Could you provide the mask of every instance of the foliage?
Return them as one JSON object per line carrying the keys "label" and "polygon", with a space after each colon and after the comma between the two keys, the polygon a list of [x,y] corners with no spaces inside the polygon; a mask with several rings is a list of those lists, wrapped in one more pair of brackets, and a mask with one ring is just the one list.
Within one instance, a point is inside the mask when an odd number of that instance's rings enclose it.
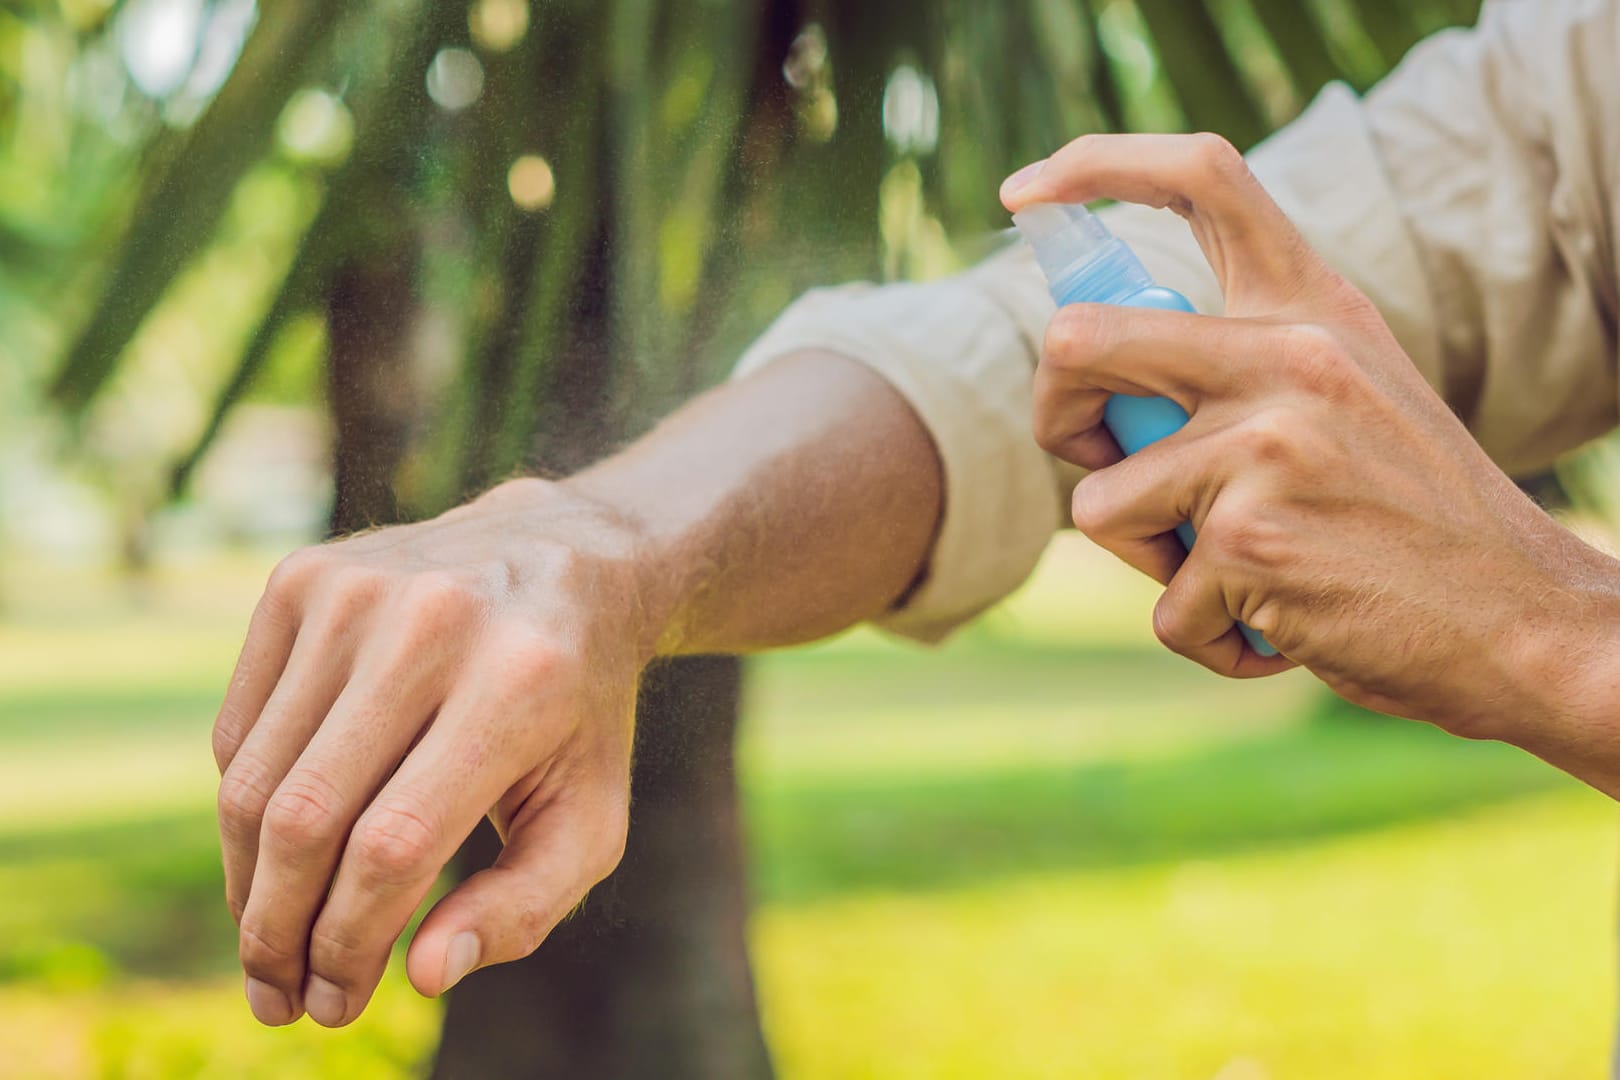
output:
{"label": "foliage", "polygon": [[[214,249],[232,244],[228,218],[257,182],[312,197],[319,210],[279,218],[274,273],[238,276],[235,301],[206,312],[212,342],[192,361],[195,402],[178,412],[151,453],[167,460],[178,492],[234,406],[255,388],[284,333],[325,304],[333,276],[350,260],[392,258],[407,233],[418,265],[415,303],[450,331],[439,342],[411,454],[396,478],[408,507],[425,512],[539,454],[581,408],[627,433],[704,383],[777,306],[810,282],[860,275],[940,273],[982,246],[982,232],[1001,220],[992,193],[1004,172],[1084,130],[1208,127],[1248,144],[1291,115],[1329,78],[1366,86],[1424,31],[1472,17],[1472,0],[1045,0],[872,4],[849,0],[610,0],[369,0],[348,4],[206,0],[203,27],[255,17],[244,45],[210,62],[229,77],[211,86],[200,52],[191,71],[164,87],[138,86],[116,62],[147,2],[26,4],[0,13],[0,239],[26,256],[0,270],[0,304],[36,309],[46,326],[73,327],[48,385],[51,398],[75,416],[88,417],[140,351],[131,347]],[[527,154],[547,163],[550,189],[519,206],[509,192],[510,169]],[[565,359],[585,338],[599,343],[586,362],[611,367],[583,404]],[[424,73],[454,71],[482,85],[465,101],[431,97]],[[54,351],[14,333],[6,351],[48,356]]]}
{"label": "foliage", "polygon": [[[406,514],[429,513],[517,466],[569,467],[631,434],[705,382],[797,291],[824,280],[941,275],[986,250],[1000,176],[1086,130],[1213,128],[1247,145],[1291,116],[1330,78],[1366,87],[1423,32],[1473,16],[1471,0],[1014,0],[1008,3],[749,0],[281,0],[23,0],[0,9],[0,418],[17,425],[45,399],[67,420],[71,455],[100,468],[133,522],[180,493],[240,402],[341,396],[334,355],[343,283],[357,269],[393,271],[398,282],[365,316],[409,328],[410,357],[362,357],[409,386],[406,452],[386,476]],[[1131,973],[1143,940],[1161,940],[1166,874],[1276,863],[1275,896],[1314,905],[1323,898],[1289,874],[1410,867],[1409,835],[1430,820],[1556,787],[1543,770],[1499,747],[1452,744],[1418,728],[1300,724],[1311,695],[1265,689],[1231,708],[1087,598],[1113,645],[1076,651],[993,627],[959,646],[951,678],[856,639],[819,654],[769,660],[755,713],[775,738],[746,743],[767,1012],[788,1073],[861,1075],[861,1055],[895,1051],[892,1073],[1045,1073],[1046,1055],[1134,1075],[1220,1068],[1221,1031],[1297,1005],[1297,980],[1343,975],[1343,953],[1320,949],[1307,921],[1269,941],[1272,912],[1230,922],[1256,956],[1216,956],[1237,997],[1209,1004],[1208,957],[1152,956],[1165,984]],[[26,674],[0,693],[0,894],[0,1046],[62,1037],[102,1075],[400,1074],[426,1054],[437,1014],[391,978],[369,1026],[341,1042],[304,1029],[273,1044],[245,1030],[219,888],[203,728],[241,627],[205,620],[177,634],[148,615],[86,631],[52,597],[54,622],[0,626],[0,649]],[[1037,966],[1057,917],[1082,904],[1097,912],[1102,936],[1052,953],[1110,974],[1125,988],[1075,1002],[1098,1022],[1075,1025]],[[165,82],[139,74],[130,49],[140,20],[165,7],[197,12],[204,45]],[[1125,1036],[1148,1029],[1161,989],[1203,1023],[1185,1056],[1143,1063]],[[1456,1048],[1459,1017],[1420,1011],[1355,1049]],[[1505,809],[1453,849],[1469,872],[1525,839]],[[1453,985],[1411,965],[1405,940],[1369,954],[1406,973],[1413,1003]],[[1555,793],[1550,826],[1575,846],[1592,836],[1589,807]],[[1504,1060],[1524,1061],[1508,992],[1484,1002]],[[921,928],[951,961],[884,984],[872,974],[922,948]],[[1443,943],[1443,955],[1488,956],[1484,918]],[[1008,1019],[1008,1039],[962,1047],[972,1015]],[[1328,1076],[1320,1059],[1274,1039],[1277,1068]],[[208,598],[245,611],[258,578]],[[1430,881],[1431,904],[1456,904],[1464,890]],[[1355,833],[1369,848],[1342,863],[1337,839]],[[1328,1014],[1297,1013],[1327,1043]],[[1079,679],[1089,687],[1083,716],[1067,699]]]}

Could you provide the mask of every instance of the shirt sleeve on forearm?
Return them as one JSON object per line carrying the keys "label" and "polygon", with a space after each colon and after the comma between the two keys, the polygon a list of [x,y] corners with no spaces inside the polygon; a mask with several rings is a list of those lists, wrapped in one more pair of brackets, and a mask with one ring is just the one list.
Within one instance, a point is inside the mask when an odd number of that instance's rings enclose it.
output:
{"label": "shirt sleeve on forearm", "polygon": [[1610,0],[1510,0],[1488,3],[1476,29],[1440,33],[1421,44],[1364,101],[1365,122],[1421,264],[1424,285],[1434,306],[1440,377],[1437,386],[1492,457],[1511,474],[1544,469],[1556,456],[1613,427],[1617,420],[1615,219],[1616,169],[1620,154],[1620,4]]}
{"label": "shirt sleeve on forearm", "polygon": [[[1456,409],[1488,452],[1509,472],[1528,473],[1617,423],[1614,176],[1620,156],[1620,82],[1612,70],[1620,49],[1620,0],[1505,0],[1489,5],[1478,29],[1437,34],[1363,100],[1341,84],[1327,87],[1301,116],[1249,154],[1251,165],[1270,193],[1325,259],[1372,299],[1421,373]],[[880,373],[907,398],[931,433],[945,468],[946,509],[924,582],[884,624],[910,636],[935,639],[1015,588],[1027,576],[1053,531],[1067,520],[1066,503],[1079,471],[1053,462],[1032,443],[1029,415],[1033,368],[1052,305],[1028,252],[1016,247],[953,279],[922,285],[850,286],[813,292],[793,306],[745,356],[738,370],[748,371],[786,352],[815,348],[849,355]],[[1184,222],[1166,211],[1118,205],[1103,211],[1111,229],[1130,244],[1158,282],[1186,294],[1205,314],[1223,310],[1217,283]]]}
{"label": "shirt sleeve on forearm", "polygon": [[[813,291],[793,305],[747,352],[736,369],[741,375],[791,351],[825,350],[853,357],[883,376],[907,399],[929,431],[942,461],[946,487],[944,515],[922,585],[879,623],[906,636],[935,640],[1015,589],[1030,573],[1053,533],[1068,522],[1067,500],[1082,472],[1046,456],[1033,441],[1030,416],[1033,372],[1042,336],[1055,307],[1027,249],[1019,244],[964,273],[928,284],[852,285]],[[1304,115],[1250,156],[1256,172],[1330,259],[1354,279],[1381,283],[1374,298],[1425,371],[1437,369],[1431,313],[1417,258],[1375,154],[1354,95],[1342,87],[1326,91]],[[1184,221],[1167,211],[1120,205],[1101,211],[1111,228],[1131,245],[1158,282],[1184,293],[1205,313],[1222,309],[1219,287]]]}
{"label": "shirt sleeve on forearm", "polygon": [[743,375],[779,356],[803,350],[829,351],[857,359],[882,376],[909,402],[931,435],[941,461],[945,487],[943,517],[923,578],[903,604],[876,621],[888,630],[921,640],[937,640],[1014,589],[1028,574],[1062,519],[1053,462],[1032,442],[1029,413],[1035,348],[1022,321],[1011,316],[980,275],[1000,273],[1007,255],[963,275],[929,284],[851,285],[812,291],[791,306],[742,358],[736,372]]}

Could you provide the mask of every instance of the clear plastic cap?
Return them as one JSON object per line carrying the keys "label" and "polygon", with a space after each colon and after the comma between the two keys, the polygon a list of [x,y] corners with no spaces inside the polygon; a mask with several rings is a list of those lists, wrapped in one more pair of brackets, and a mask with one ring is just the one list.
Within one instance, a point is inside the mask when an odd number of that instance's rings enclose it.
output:
{"label": "clear plastic cap", "polygon": [[1048,280],[1055,283],[1064,279],[1080,266],[1099,257],[1116,239],[1097,216],[1078,204],[1042,203],[1029,206],[1013,214],[1014,224],[1033,248],[1038,262]]}

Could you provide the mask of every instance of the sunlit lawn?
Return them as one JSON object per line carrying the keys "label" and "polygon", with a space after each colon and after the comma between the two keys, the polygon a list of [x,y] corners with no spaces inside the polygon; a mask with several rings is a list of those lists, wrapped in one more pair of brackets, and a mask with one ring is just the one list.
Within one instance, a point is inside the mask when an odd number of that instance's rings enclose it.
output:
{"label": "sunlit lawn", "polygon": [[[761,910],[754,926],[765,1019],[784,1077],[1576,1077],[1600,1071],[1610,1024],[1614,831],[1610,805],[1503,746],[1458,743],[1426,728],[1334,710],[1307,677],[1225,684],[1160,651],[1145,630],[1151,589],[1071,545],[1019,601],[937,654],[901,649],[867,634],[757,664],[743,749]],[[346,1032],[256,1029],[241,1002],[230,927],[219,899],[207,726],[263,566],[212,560],[164,571],[144,607],[87,578],[38,569],[4,578],[10,621],[0,622],[0,1076],[239,1077],[410,1075],[430,1057],[438,1013],[393,972],[366,1019]]]}

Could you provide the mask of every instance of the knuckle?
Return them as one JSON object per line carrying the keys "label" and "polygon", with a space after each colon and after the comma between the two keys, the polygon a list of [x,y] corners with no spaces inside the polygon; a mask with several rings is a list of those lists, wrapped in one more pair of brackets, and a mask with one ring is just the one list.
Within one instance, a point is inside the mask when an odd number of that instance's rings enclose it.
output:
{"label": "knuckle", "polygon": [[464,624],[478,613],[481,605],[478,595],[466,581],[456,574],[445,571],[431,571],[415,575],[405,588],[405,604],[413,620],[425,628],[436,630]]}
{"label": "knuckle", "polygon": [[281,942],[260,925],[244,923],[239,934],[239,961],[247,974],[272,982],[299,966],[299,950]]}
{"label": "knuckle", "polygon": [[1168,592],[1155,606],[1152,613],[1152,626],[1155,636],[1163,646],[1180,655],[1186,655],[1192,650],[1193,645],[1187,632],[1184,619]]}
{"label": "knuckle", "polygon": [[272,603],[284,603],[292,601],[306,590],[325,564],[327,557],[323,549],[318,547],[306,547],[294,551],[281,559],[270,573],[264,592],[265,600]]}
{"label": "knuckle", "polygon": [[1069,160],[1083,159],[1095,152],[1099,142],[1099,137],[1095,132],[1077,136],[1062,147],[1056,156]]}
{"label": "knuckle", "polygon": [[1268,599],[1262,599],[1252,604],[1244,614],[1243,622],[1275,645],[1280,639],[1279,634],[1283,627],[1281,609],[1277,603]]}
{"label": "knuckle", "polygon": [[1199,171],[1210,180],[1227,181],[1248,175],[1248,166],[1242,155],[1227,138],[1212,132],[1200,132],[1189,137],[1192,158]]}
{"label": "knuckle", "polygon": [[[1243,455],[1256,465],[1266,467],[1281,485],[1278,489],[1279,497],[1310,496],[1319,478],[1338,474],[1352,465],[1345,459],[1344,446],[1313,420],[1309,410],[1293,406],[1277,406],[1255,414],[1233,431]],[[1250,496],[1240,493],[1235,501],[1251,517],[1262,517],[1267,509]]]}
{"label": "knuckle", "polygon": [[525,694],[558,684],[567,676],[568,666],[565,653],[546,636],[529,627],[507,626],[499,631],[491,653],[497,672],[514,689]]}
{"label": "knuckle", "polygon": [[238,834],[256,834],[265,812],[272,788],[262,769],[238,756],[223,775],[218,790],[217,807],[220,821]]}
{"label": "knuckle", "polygon": [[351,565],[334,574],[326,591],[334,615],[341,619],[347,619],[359,615],[375,604],[387,585],[386,575],[369,566]]}
{"label": "knuckle", "polygon": [[1273,408],[1253,415],[1234,432],[1249,459],[1259,463],[1276,465],[1290,462],[1300,453],[1302,433],[1300,421],[1292,411],[1284,408]]}
{"label": "knuckle", "polygon": [[371,968],[374,958],[375,947],[352,924],[321,920],[312,931],[309,954],[310,969],[340,987],[349,988],[359,984],[356,973]]}
{"label": "knuckle", "polygon": [[1058,411],[1037,409],[1033,418],[1033,435],[1035,443],[1048,454],[1056,455],[1064,446],[1070,433]]}
{"label": "knuckle", "polygon": [[1113,331],[1114,316],[1106,305],[1066,305],[1057,312],[1049,322],[1043,338],[1042,357],[1044,363],[1058,370],[1078,374],[1084,372],[1091,360],[1106,350]]}
{"label": "knuckle", "polygon": [[363,871],[372,878],[389,883],[407,883],[427,871],[438,845],[438,830],[425,814],[413,808],[397,804],[379,803],[367,812],[355,828],[351,843],[351,852]]}
{"label": "knuckle", "polygon": [[1094,133],[1075,137],[1061,147],[1050,157],[1046,171],[1061,174],[1083,171],[1093,159],[1097,150],[1097,137]]}
{"label": "knuckle", "polygon": [[1349,352],[1332,332],[1316,324],[1304,324],[1287,328],[1284,351],[1284,362],[1296,381],[1308,391],[1333,398],[1343,393],[1360,372]]}
{"label": "knuckle", "polygon": [[1337,320],[1348,326],[1364,331],[1388,329],[1381,312],[1371,299],[1340,274],[1329,269],[1323,278],[1330,285],[1329,296],[1334,305]]}
{"label": "knuckle", "polygon": [[1229,500],[1229,505],[1212,510],[1199,541],[1200,546],[1208,539],[1211,555],[1223,565],[1273,568],[1286,563],[1286,538],[1282,529],[1264,513],[1263,508],[1254,505],[1246,498],[1236,497]]}
{"label": "knuckle", "polygon": [[211,748],[216,765],[222,774],[228,769],[242,743],[242,736],[236,724],[228,723],[222,719],[214,724],[211,734]]}
{"label": "knuckle", "polygon": [[297,849],[334,843],[340,828],[339,799],[328,783],[314,776],[288,777],[270,797],[264,811],[263,827],[267,835],[286,847]]}
{"label": "knuckle", "polygon": [[1086,536],[1095,536],[1105,532],[1113,516],[1113,502],[1105,486],[1099,479],[1099,474],[1089,474],[1076,485],[1071,502],[1071,514],[1075,527]]}
{"label": "knuckle", "polygon": [[1223,542],[1218,548],[1228,563],[1263,566],[1275,564],[1273,538],[1264,522],[1252,519],[1247,519],[1227,527],[1220,535]]}

